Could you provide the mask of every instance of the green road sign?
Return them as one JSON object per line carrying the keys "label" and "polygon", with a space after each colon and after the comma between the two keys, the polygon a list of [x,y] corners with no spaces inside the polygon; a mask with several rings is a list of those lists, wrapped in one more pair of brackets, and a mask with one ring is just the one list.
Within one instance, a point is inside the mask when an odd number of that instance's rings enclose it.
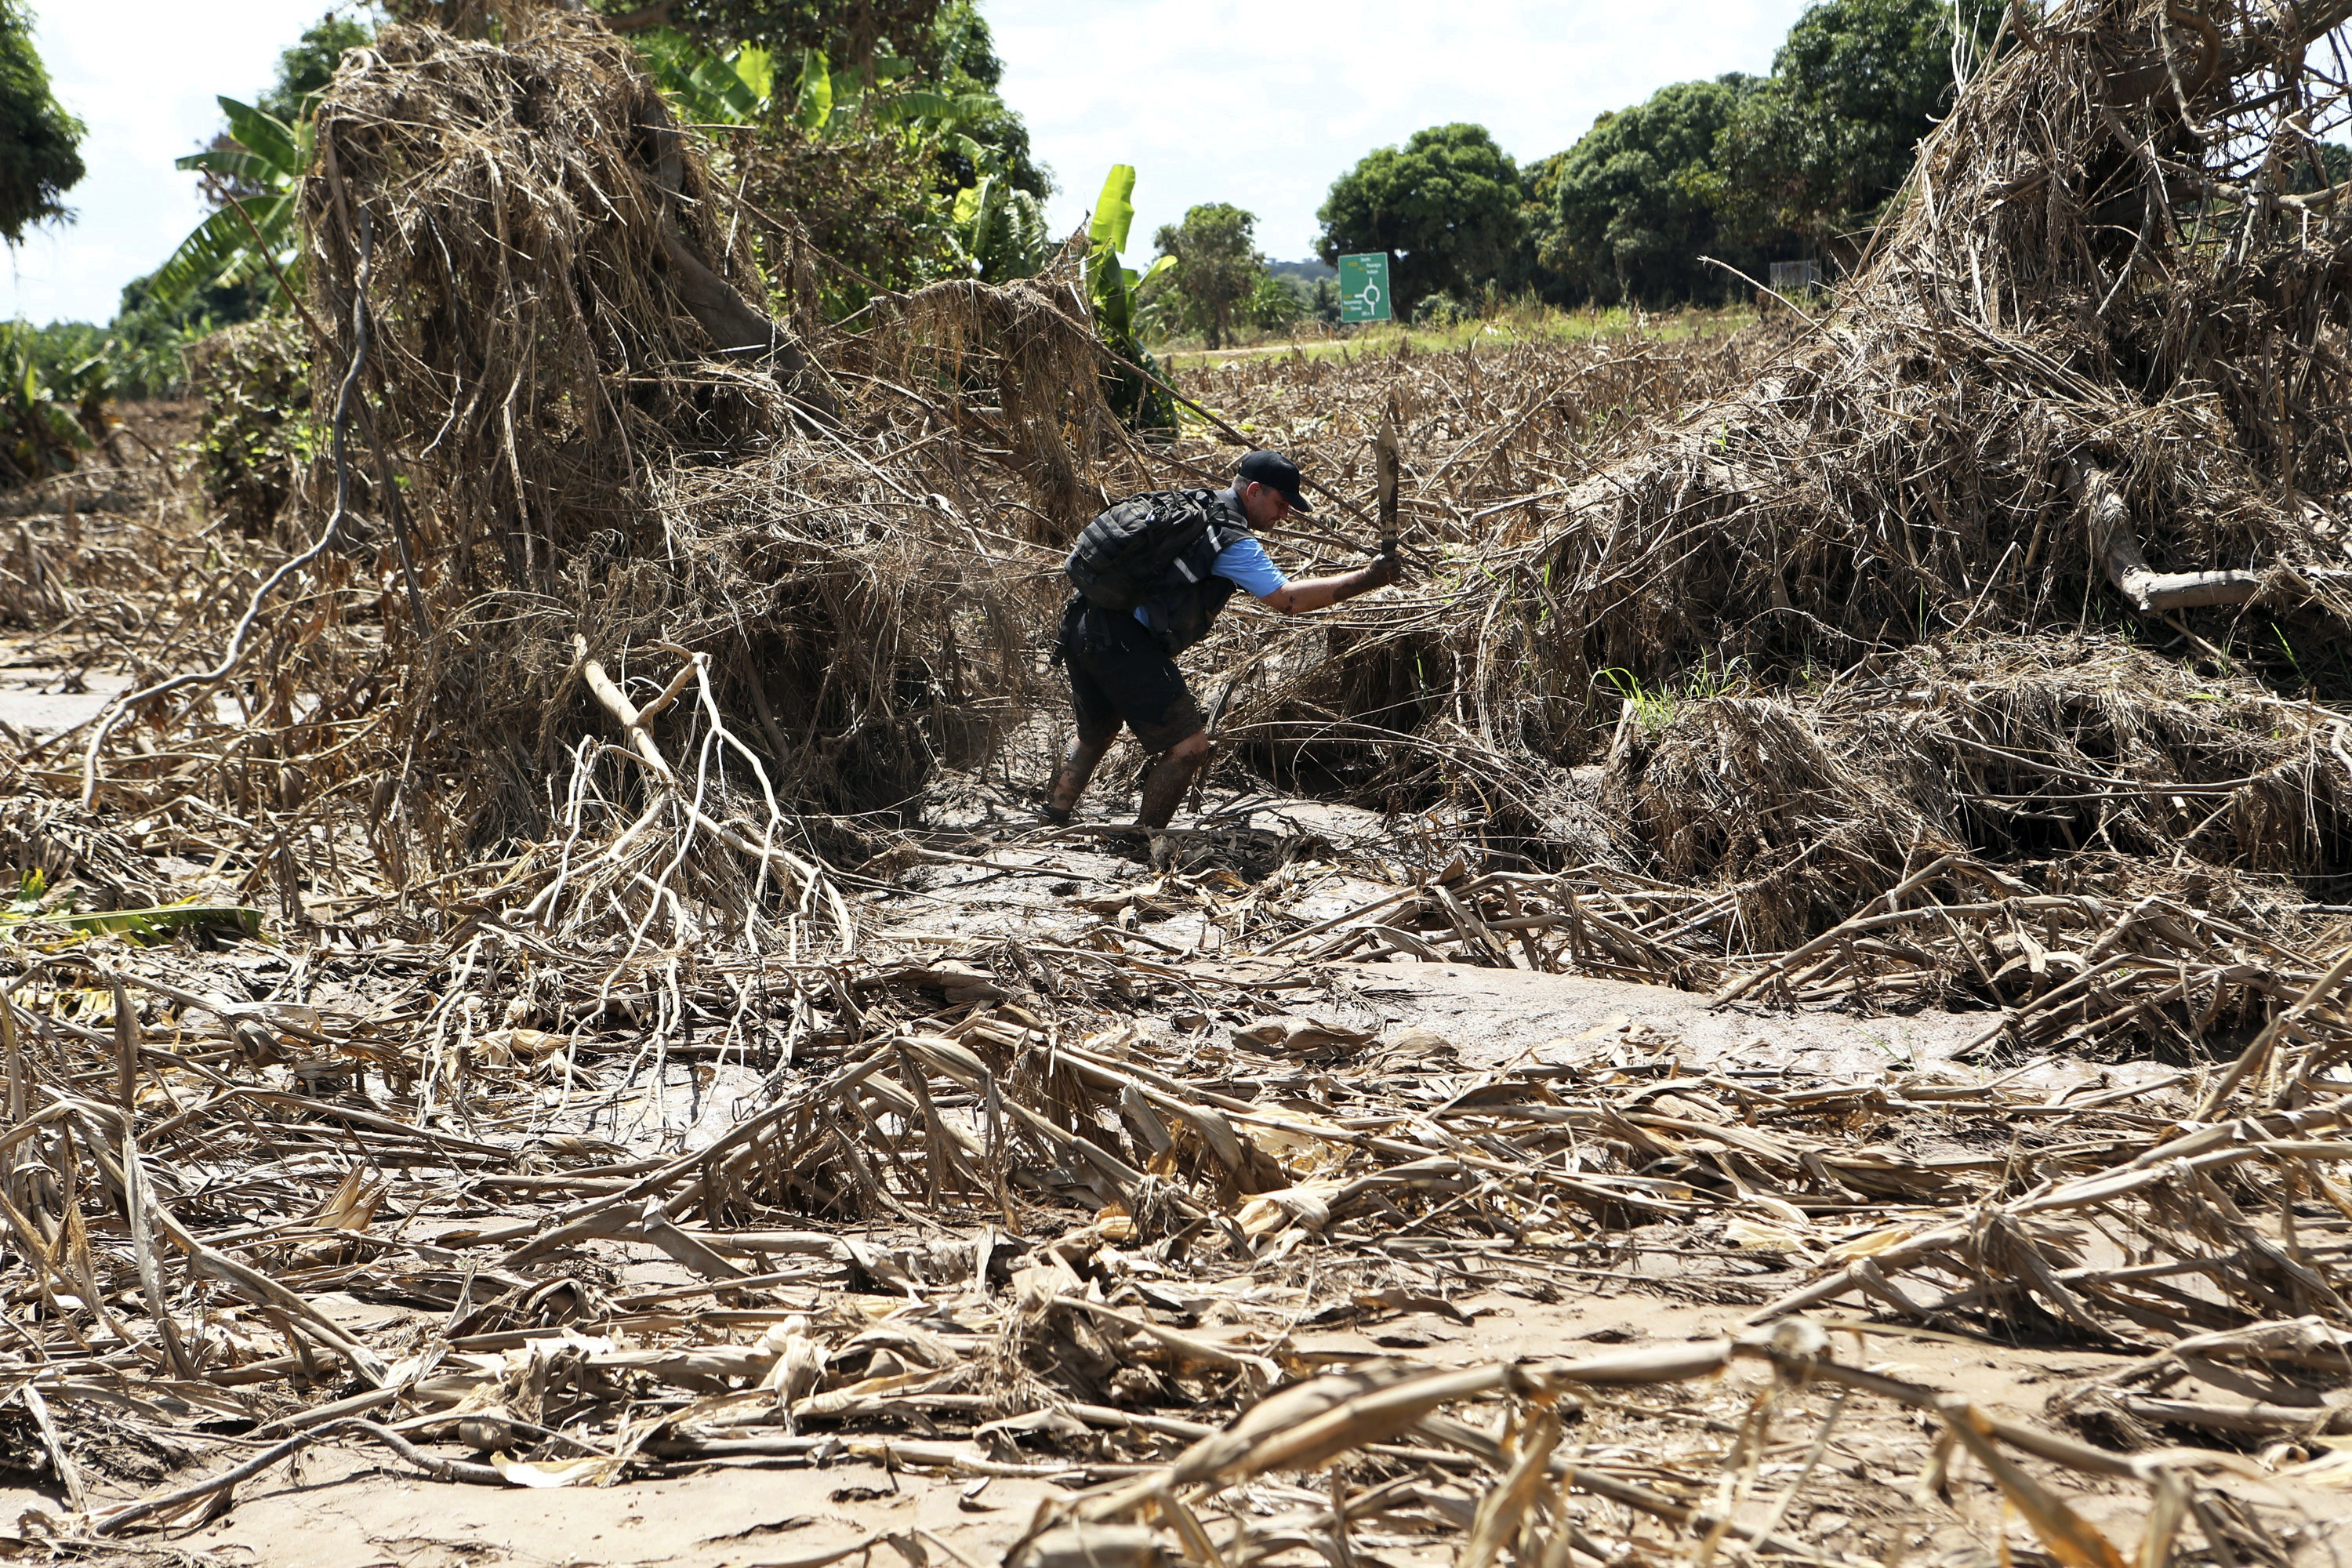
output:
{"label": "green road sign", "polygon": [[1338,261],[1342,322],[1385,321],[1394,319],[1389,287],[1389,258],[1385,252],[1339,256]]}

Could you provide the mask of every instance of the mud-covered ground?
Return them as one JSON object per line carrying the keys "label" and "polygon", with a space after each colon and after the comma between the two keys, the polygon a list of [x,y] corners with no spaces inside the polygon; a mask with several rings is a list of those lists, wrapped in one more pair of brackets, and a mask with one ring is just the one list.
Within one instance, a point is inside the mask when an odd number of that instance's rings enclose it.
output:
{"label": "mud-covered ground", "polygon": [[[2215,1064],[2140,1052],[2022,1049],[2003,1026],[2093,966],[2040,963],[2015,1008],[1924,1006],[1917,986],[1798,1008],[1610,977],[1632,939],[1706,915],[1701,895],[1625,880],[1562,895],[1434,810],[1391,814],[1284,795],[1221,766],[1157,870],[1131,822],[1133,758],[1116,758],[1069,830],[1035,815],[1059,718],[1045,712],[982,768],[937,773],[919,811],[834,879],[854,953],[810,940],[822,910],[762,948],[565,945],[492,898],[499,868],[395,890],[371,883],[362,842],[305,844],[335,876],[289,871],[270,799],[78,810],[79,735],[111,696],[193,666],[205,639],[141,637],[131,624],[220,580],[177,476],[153,468],[18,500],[16,592],[53,616],[0,636],[0,731],[21,788],[4,823],[19,891],[1,947],[30,1055],[12,1121],[9,1405],[0,1433],[15,1548],[306,1568],[605,1562],[801,1565],[893,1552],[917,1568],[1014,1562],[1065,1568],[1031,1537],[1186,1454],[1276,1392],[1344,1374],[1381,1386],[1460,1368],[1559,1368],[1349,1447],[1331,1468],[1274,1467],[1189,1492],[1223,1563],[1454,1563],[1533,1442],[1556,1443],[1528,1527],[1612,1567],[1706,1550],[1797,1562],[2085,1562],[2143,1549],[2154,1500],[2194,1477],[2193,1551],[2213,1563],[2325,1561],[2342,1516],[2344,1198],[2326,1116],[2203,1109]],[[69,1176],[120,1102],[195,1267],[152,1302],[122,1178]],[[253,932],[39,923],[192,899],[260,911]],[[1746,1360],[1651,1380],[1622,1358],[1721,1342]],[[375,1423],[264,1463],[228,1489],[202,1486],[334,1415]],[[1961,1425],[2010,1435],[1998,1468],[1954,1444]],[[88,581],[41,578],[35,558],[78,562]],[[1538,1533],[1508,1550],[1559,1568]]]}

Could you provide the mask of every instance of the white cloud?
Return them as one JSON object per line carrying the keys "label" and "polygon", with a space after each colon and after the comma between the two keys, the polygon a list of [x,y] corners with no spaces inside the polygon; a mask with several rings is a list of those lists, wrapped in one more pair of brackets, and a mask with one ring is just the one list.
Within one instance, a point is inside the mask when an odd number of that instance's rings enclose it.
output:
{"label": "white cloud", "polygon": [[1600,113],[1638,102],[1664,84],[1740,70],[1761,74],[1807,0],[1668,0],[1654,5],[1545,4],[1537,0],[982,0],[1006,68],[1003,96],[1028,121],[1037,155],[1052,165],[1063,187],[1049,210],[1063,231],[1078,224],[1114,162],[1139,168],[1131,251],[1149,251],[1151,233],[1197,202],[1227,201],[1257,214],[1260,247],[1279,259],[1307,256],[1318,228],[1314,216],[1332,181],[1374,147],[1401,143],[1416,130],[1462,120],[1484,124],[1523,163],[1570,146]]}
{"label": "white cloud", "polygon": [[[1523,162],[1569,146],[1601,112],[1638,101],[1663,84],[1738,69],[1761,72],[1806,0],[1667,0],[1642,6],[1517,0],[982,0],[1006,66],[1004,91],[1064,186],[1050,213],[1065,231],[1079,223],[1112,163],[1138,165],[1136,251],[1149,251],[1151,233],[1197,202],[1231,201],[1258,215],[1261,247],[1279,258],[1308,255],[1318,228],[1314,216],[1332,180],[1366,153],[1427,126],[1465,120],[1486,124]],[[124,282],[155,267],[204,213],[194,178],[171,168],[219,124],[214,94],[251,97],[270,79],[276,58],[331,0],[41,0],[36,37],[63,101],[88,123],[87,176],[68,198],[80,216],[68,229],[39,232],[0,269],[0,310],[34,319],[109,320]]]}
{"label": "white cloud", "polygon": [[271,81],[278,55],[328,8],[328,0],[37,0],[36,38],[58,98],[89,129],[81,152],[89,173],[66,199],[79,216],[65,228],[38,230],[0,269],[0,310],[35,321],[111,319],[123,284],[158,265],[205,213],[194,176],[173,169],[173,160],[203,145],[221,122],[215,94],[251,99]]}

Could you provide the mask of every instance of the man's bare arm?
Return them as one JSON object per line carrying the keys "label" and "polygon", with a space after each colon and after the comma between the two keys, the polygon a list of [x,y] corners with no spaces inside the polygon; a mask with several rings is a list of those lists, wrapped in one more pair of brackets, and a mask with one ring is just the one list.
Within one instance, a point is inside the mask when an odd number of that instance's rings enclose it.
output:
{"label": "man's bare arm", "polygon": [[1368,565],[1354,572],[1314,578],[1294,580],[1259,601],[1279,614],[1294,615],[1318,611],[1396,581],[1401,566],[1396,557],[1383,553]]}

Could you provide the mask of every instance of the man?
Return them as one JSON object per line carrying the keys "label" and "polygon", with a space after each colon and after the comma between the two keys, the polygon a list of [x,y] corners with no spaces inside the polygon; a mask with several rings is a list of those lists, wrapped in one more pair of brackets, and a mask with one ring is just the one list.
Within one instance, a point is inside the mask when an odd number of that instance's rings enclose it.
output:
{"label": "man", "polygon": [[1243,458],[1231,488],[1163,492],[1131,498],[1100,514],[1082,535],[1066,568],[1081,587],[1066,610],[1055,646],[1056,660],[1067,666],[1076,731],[1058,767],[1045,816],[1055,825],[1067,824],[1089,779],[1124,721],[1157,759],[1144,777],[1139,824],[1156,836],[1165,829],[1211,750],[1204,718],[1172,657],[1203,637],[1236,587],[1286,616],[1318,610],[1397,581],[1402,567],[1391,543],[1368,565],[1352,573],[1291,582],[1275,566],[1252,531],[1312,510],[1300,493],[1300,473],[1289,458],[1260,450]]}

